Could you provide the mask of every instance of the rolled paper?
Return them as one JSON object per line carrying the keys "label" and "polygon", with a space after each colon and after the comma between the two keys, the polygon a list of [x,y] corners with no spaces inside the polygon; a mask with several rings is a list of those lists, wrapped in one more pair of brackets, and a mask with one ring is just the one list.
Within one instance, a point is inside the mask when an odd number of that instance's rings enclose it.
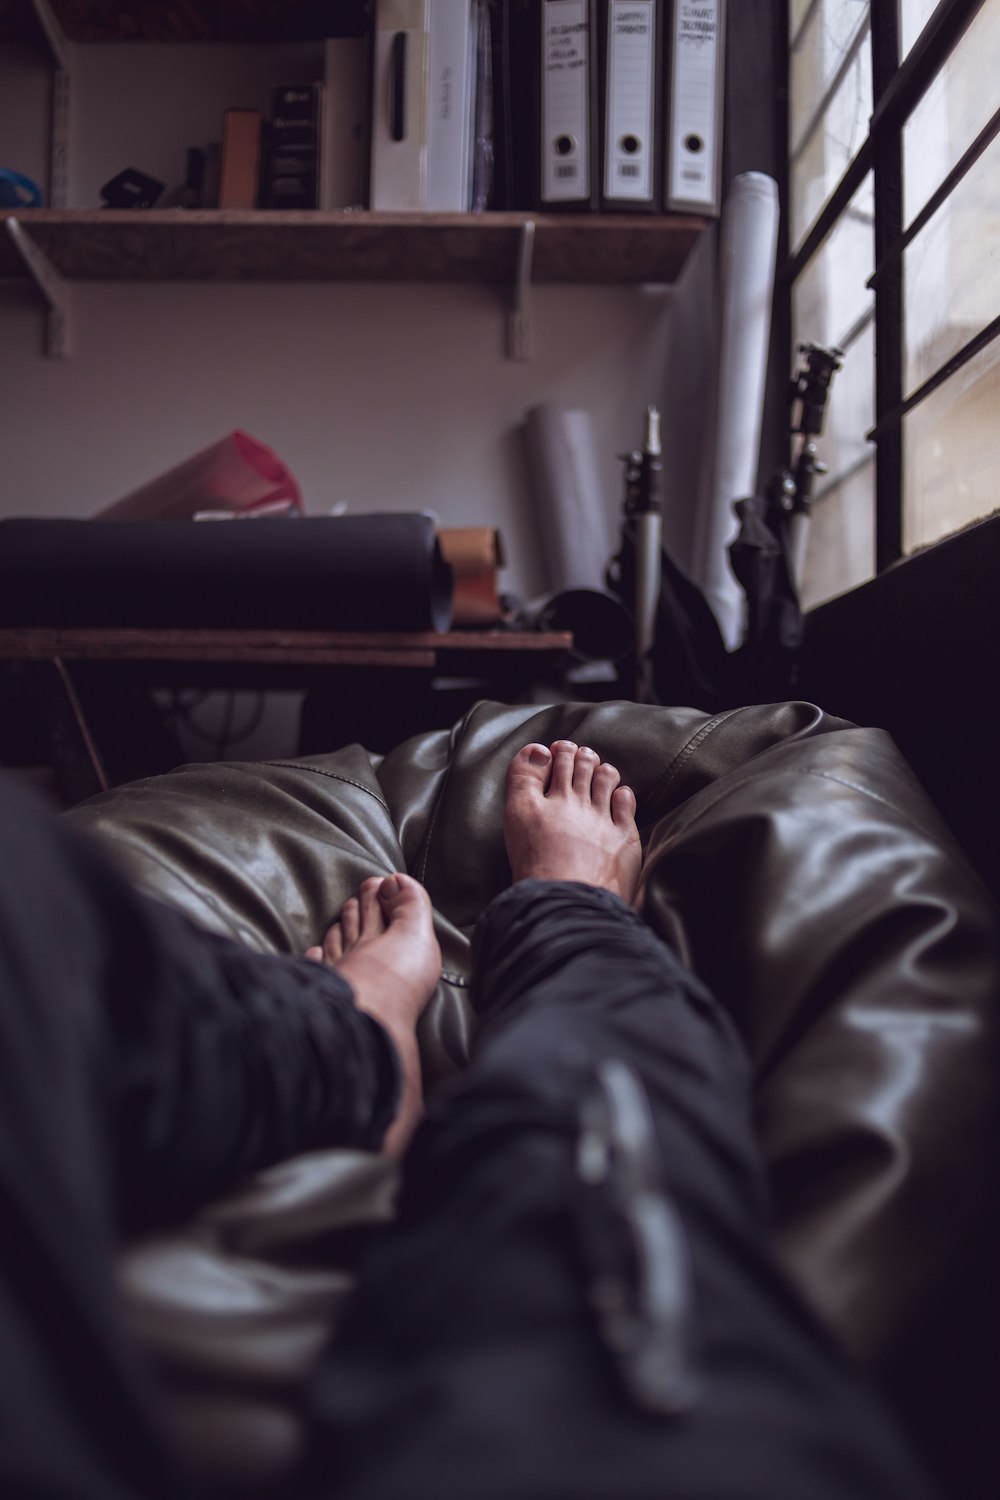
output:
{"label": "rolled paper", "polygon": [[745,599],[729,563],[728,549],[740,527],[732,507],[736,501],[756,492],[779,218],[778,188],[772,179],[757,171],[736,176],[723,209],[720,260],[722,312],[715,403],[715,430],[711,437],[705,491],[700,495],[696,521],[694,576],[715,614],[727,646],[734,649],[743,635]]}
{"label": "rolled paper", "polygon": [[380,631],[447,630],[452,620],[452,572],[442,555],[432,518],[410,513],[266,520],[250,524],[145,522],[123,525],[108,520],[12,519],[0,521],[0,622],[6,625],[207,628],[296,628]]}
{"label": "rolled paper", "polygon": [[601,589],[612,548],[613,528],[606,496],[601,487],[600,474],[590,420],[584,411],[566,410],[551,402],[529,409],[524,428],[526,456],[546,587],[558,591],[583,588]]}

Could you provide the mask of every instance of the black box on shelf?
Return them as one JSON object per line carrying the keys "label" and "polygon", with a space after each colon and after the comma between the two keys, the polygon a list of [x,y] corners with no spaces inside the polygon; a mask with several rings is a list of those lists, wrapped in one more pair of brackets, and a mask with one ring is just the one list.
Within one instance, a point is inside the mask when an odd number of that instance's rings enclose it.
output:
{"label": "black box on shelf", "polygon": [[279,209],[316,209],[319,205],[320,142],[322,125],[323,84],[278,86],[273,90],[271,118],[268,127],[268,144],[262,200],[264,207]]}

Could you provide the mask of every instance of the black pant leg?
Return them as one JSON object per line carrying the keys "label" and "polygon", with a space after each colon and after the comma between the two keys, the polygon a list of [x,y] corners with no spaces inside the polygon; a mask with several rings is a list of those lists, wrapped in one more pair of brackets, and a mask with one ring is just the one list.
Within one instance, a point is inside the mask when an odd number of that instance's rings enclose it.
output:
{"label": "black pant leg", "polygon": [[[491,1018],[467,1075],[432,1103],[405,1165],[400,1216],[371,1250],[350,1315],[318,1372],[313,1399],[318,1433],[311,1472],[316,1492],[359,1500],[389,1500],[402,1494],[436,1500],[570,1500],[629,1500],[654,1496],[685,1500],[911,1500],[929,1493],[878,1404],[790,1290],[770,1259],[763,1178],[750,1133],[748,1071],[731,1026],[704,989],[628,908],[606,893],[555,883],[523,882],[492,905],[476,936],[478,1002]],[[587,1300],[579,1216],[578,1113],[599,1065],[611,1057],[627,1065],[642,1082],[655,1125],[661,1186],[682,1223],[692,1270],[693,1347],[700,1392],[687,1409],[653,1416],[630,1399]]]}
{"label": "black pant leg", "polygon": [[171,1216],[233,1181],[241,1173],[295,1150],[339,1142],[376,1145],[395,1105],[397,1064],[385,1033],[356,1009],[340,977],[313,964],[261,957],[201,932],[176,914],[138,896],[96,850],[21,795],[0,786],[0,1494],[69,1500],[173,1493],[174,1481],[151,1419],[145,1376],[124,1331],[111,1269],[120,1230]]}

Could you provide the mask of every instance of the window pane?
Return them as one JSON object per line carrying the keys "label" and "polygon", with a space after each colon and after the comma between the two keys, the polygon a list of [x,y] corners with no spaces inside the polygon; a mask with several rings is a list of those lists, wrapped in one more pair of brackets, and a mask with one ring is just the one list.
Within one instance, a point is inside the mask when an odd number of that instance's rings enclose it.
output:
{"label": "window pane", "polygon": [[[790,131],[792,147],[792,241],[798,245],[866,137],[872,108],[871,55],[868,34],[868,5],[858,0],[822,0],[805,28],[790,61]],[[844,73],[831,99],[821,111],[823,97],[843,67]]]}
{"label": "window pane", "polygon": [[997,414],[1000,409],[1000,344],[996,340],[904,418],[905,487],[904,508],[904,550],[909,553],[991,513],[1000,503],[1000,445],[997,440]]}
{"label": "window pane", "polygon": [[[874,293],[865,286],[874,266],[874,221],[873,180],[870,173],[828,237],[797,280],[793,289],[793,334],[796,342],[807,341],[842,347],[862,317],[873,309]],[[835,377],[835,386],[842,376]]]}
{"label": "window pane", "polygon": [[[820,0],[793,46],[790,62],[790,85],[791,93],[790,138],[793,152],[799,144],[804,130],[865,21],[869,10],[868,0]],[[806,10],[792,3],[791,34],[796,37],[796,10]]]}
{"label": "window pane", "polygon": [[911,222],[988,121],[999,103],[996,84],[997,64],[1000,59],[1000,4],[984,4],[922,99],[903,131],[905,223]]}
{"label": "window pane", "polygon": [[936,7],[939,0],[899,0],[901,56],[905,56],[909,51]]}
{"label": "window pane", "polygon": [[874,577],[874,460],[869,460],[865,465],[813,503],[806,546],[804,573],[800,594],[803,608],[811,608]]}
{"label": "window pane", "polygon": [[997,138],[906,250],[904,261],[906,394],[910,394],[1000,313],[1000,142]]}
{"label": "window pane", "polygon": [[789,34],[791,38],[795,37],[810,6],[811,0],[790,0],[789,11]]}

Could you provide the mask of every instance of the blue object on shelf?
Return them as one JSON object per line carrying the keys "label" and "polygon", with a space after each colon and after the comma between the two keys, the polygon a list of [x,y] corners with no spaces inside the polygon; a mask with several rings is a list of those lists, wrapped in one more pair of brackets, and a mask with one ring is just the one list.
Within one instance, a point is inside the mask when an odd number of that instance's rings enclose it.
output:
{"label": "blue object on shelf", "polygon": [[13,170],[0,168],[0,207],[9,208],[28,208],[42,206],[42,193],[38,185],[28,177]]}

